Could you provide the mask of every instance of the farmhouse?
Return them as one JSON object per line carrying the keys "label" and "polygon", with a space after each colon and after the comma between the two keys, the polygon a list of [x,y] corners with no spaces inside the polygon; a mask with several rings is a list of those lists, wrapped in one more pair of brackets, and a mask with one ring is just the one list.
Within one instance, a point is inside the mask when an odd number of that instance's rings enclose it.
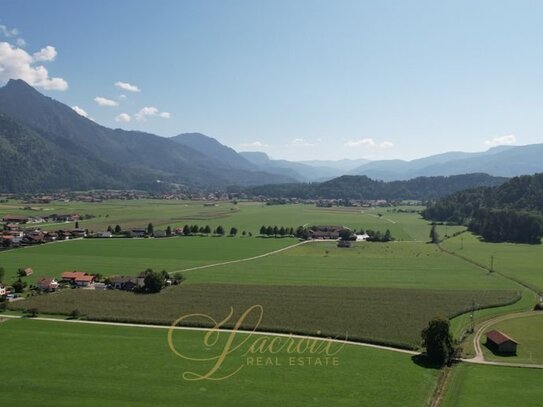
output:
{"label": "farmhouse", "polygon": [[28,219],[27,217],[18,215],[7,215],[3,217],[3,221],[9,223],[26,223]]}
{"label": "farmhouse", "polygon": [[58,288],[58,283],[55,279],[49,278],[47,278],[43,277],[45,278],[40,278],[37,282],[37,286],[41,291],[48,292],[52,292],[57,290]]}
{"label": "farmhouse", "polygon": [[508,336],[502,332],[497,330],[494,330],[486,333],[487,338],[486,342],[486,346],[495,353],[500,354],[509,354],[513,355],[516,354],[518,342]]}
{"label": "farmhouse", "polygon": [[64,272],[61,276],[61,280],[82,287],[86,287],[91,285],[94,281],[94,276],[86,274],[88,273],[73,271],[75,272]]}
{"label": "farmhouse", "polygon": [[343,226],[313,226],[309,232],[310,238],[313,239],[339,239],[339,232],[343,229]]}
{"label": "farmhouse", "polygon": [[135,289],[138,285],[137,279],[132,277],[126,276],[120,276],[118,277],[113,277],[109,279],[112,287],[115,289],[125,290],[126,291],[131,291]]}

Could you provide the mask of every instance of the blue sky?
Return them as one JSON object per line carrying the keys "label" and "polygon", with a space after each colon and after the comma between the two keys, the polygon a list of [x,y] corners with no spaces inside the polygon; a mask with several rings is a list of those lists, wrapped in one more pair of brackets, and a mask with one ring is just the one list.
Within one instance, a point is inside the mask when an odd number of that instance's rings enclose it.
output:
{"label": "blue sky", "polygon": [[[526,144],[543,142],[543,2],[529,1],[265,1],[19,1],[0,1],[0,82],[16,75],[34,83],[40,91],[71,106],[77,106],[102,125],[149,131],[166,137],[198,130],[238,150],[263,150],[273,157],[290,159],[389,158],[410,159],[451,150],[478,151],[499,144]],[[136,86],[140,92],[119,89],[117,81]]]}

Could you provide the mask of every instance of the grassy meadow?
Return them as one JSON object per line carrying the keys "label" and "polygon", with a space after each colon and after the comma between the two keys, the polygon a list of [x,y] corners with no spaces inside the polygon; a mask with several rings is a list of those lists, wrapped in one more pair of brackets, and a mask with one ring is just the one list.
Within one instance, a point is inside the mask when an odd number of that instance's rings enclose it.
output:
{"label": "grassy meadow", "polygon": [[543,272],[542,268],[543,260],[543,245],[518,244],[508,243],[489,243],[480,241],[475,235],[465,233],[447,240],[443,243],[443,247],[448,250],[477,262],[485,267],[489,268],[491,263],[491,257],[494,257],[493,265],[495,270],[532,287],[534,290],[543,292]]}
{"label": "grassy meadow", "polygon": [[[11,320],[0,324],[0,346],[15,357],[10,358],[9,368],[0,371],[0,389],[3,399],[17,400],[18,404],[30,407],[95,406],[204,406],[252,406],[260,404],[273,407],[289,405],[304,406],[323,405],[381,407],[418,407],[425,405],[435,385],[437,370],[421,368],[408,355],[351,345],[347,345],[336,355],[338,366],[289,365],[290,354],[283,352],[273,355],[281,365],[267,366],[249,366],[243,347],[228,355],[215,377],[222,377],[243,366],[237,374],[224,380],[187,381],[182,378],[185,371],[206,374],[214,362],[195,362],[177,357],[168,347],[167,329],[160,329],[89,325],[31,320]],[[223,333],[215,346],[207,347],[203,344],[203,332],[177,331],[172,337],[177,350],[192,357],[207,358],[217,355],[224,345],[226,337]],[[240,334],[238,342],[248,337]]]}
{"label": "grassy meadow", "polygon": [[[56,213],[75,213],[91,215],[95,218],[79,221],[79,227],[95,231],[105,231],[109,225],[113,227],[118,224],[124,229],[147,226],[150,221],[156,228],[179,227],[188,224],[209,225],[214,228],[221,224],[227,231],[232,227],[237,227],[240,233],[244,230],[256,235],[262,225],[292,226],[325,224],[330,225],[342,225],[359,230],[363,228],[384,231],[389,228],[397,240],[427,240],[430,228],[427,222],[423,221],[418,214],[394,212],[389,208],[321,208],[308,204],[268,205],[256,202],[241,202],[237,204],[230,202],[217,202],[215,206],[205,206],[203,201],[133,200],[112,200],[99,203],[63,202],[53,202],[49,204],[30,204],[31,210],[23,209],[29,205],[14,201],[0,204],[0,217],[9,214],[19,214],[27,216],[43,216]],[[74,227],[73,223],[50,225],[41,225],[42,229],[49,230]],[[422,209],[419,207],[407,207],[411,210]]]}
{"label": "grassy meadow", "polygon": [[[500,356],[493,353],[483,345],[482,348],[484,353],[485,359],[495,361],[510,363],[530,363],[543,364],[543,314],[536,315],[512,319],[500,322],[488,328],[489,331],[496,329],[505,333],[514,339],[519,343],[516,356]],[[483,336],[483,343],[487,339]]]}
{"label": "grassy meadow", "polygon": [[6,269],[6,281],[16,280],[16,273],[19,268],[32,267],[34,274],[26,278],[30,283],[40,277],[58,277],[62,272],[75,270],[91,273],[99,273],[105,276],[120,275],[135,275],[147,268],[172,271],[208,264],[255,256],[279,249],[297,243],[296,239],[287,238],[275,239],[258,238],[200,237],[176,237],[159,239],[90,239],[59,242],[26,248],[0,252],[0,265]]}
{"label": "grassy meadow", "polygon": [[191,271],[184,273],[188,284],[199,283],[274,284],[376,287],[401,288],[462,289],[490,290],[495,289],[519,289],[510,282],[498,275],[491,274],[467,262],[442,252],[434,245],[417,242],[372,243],[364,242],[354,243],[352,248],[338,248],[334,242],[313,242],[270,256],[249,262],[239,263]]}
{"label": "grassy meadow", "polygon": [[541,384],[543,377],[543,369],[524,369],[507,367],[489,366],[462,363],[454,368],[451,379],[448,384],[444,400],[442,404],[443,407],[476,407],[485,406],[500,407],[523,406],[539,406],[543,397],[543,388]]}

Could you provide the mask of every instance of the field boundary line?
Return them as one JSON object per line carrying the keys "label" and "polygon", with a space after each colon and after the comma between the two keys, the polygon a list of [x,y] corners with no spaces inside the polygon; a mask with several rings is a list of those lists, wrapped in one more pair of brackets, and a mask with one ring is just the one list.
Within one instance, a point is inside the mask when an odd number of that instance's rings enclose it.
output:
{"label": "field boundary line", "polygon": [[209,264],[207,265],[197,266],[181,270],[175,270],[170,273],[178,273],[197,270],[203,269],[225,265],[255,260],[272,255],[297,247],[301,245],[306,244],[311,242],[310,240],[306,240],[286,247],[269,252],[259,255],[246,258],[226,261],[222,262]]}
{"label": "field boundary line", "polygon": [[[387,346],[363,342],[358,342],[340,339],[318,337],[309,335],[291,334],[272,332],[240,330],[236,330],[237,333],[261,336],[288,337],[299,339],[309,339],[321,341],[328,341],[333,343],[357,346],[389,351],[415,356],[421,352]],[[3,315],[2,318],[11,319],[35,320],[49,322],[72,323],[78,324],[97,325],[137,328],[162,329],[168,330],[173,328],[168,325],[161,325],[141,324],[113,322],[97,321],[61,319],[42,317],[35,317],[29,318],[16,315]],[[197,327],[177,326],[172,329],[178,330],[191,331],[202,331],[209,332],[212,328]],[[224,333],[229,333],[234,332],[230,329],[220,328],[213,330]]]}

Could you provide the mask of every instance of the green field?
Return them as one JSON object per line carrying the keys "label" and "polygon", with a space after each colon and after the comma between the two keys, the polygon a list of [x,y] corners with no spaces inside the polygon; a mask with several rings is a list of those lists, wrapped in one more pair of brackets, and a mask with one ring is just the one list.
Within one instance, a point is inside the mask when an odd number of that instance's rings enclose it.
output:
{"label": "green field", "polygon": [[474,365],[464,363],[454,368],[451,380],[448,385],[444,401],[442,407],[473,407],[490,406],[494,407],[529,406],[539,406],[543,397],[543,388],[541,384],[543,377],[543,370],[535,369],[524,369],[505,367]]}
{"label": "green field", "polygon": [[[124,229],[136,227],[146,227],[150,221],[156,228],[181,227],[186,224],[210,225],[213,229],[220,224],[228,230],[232,227],[237,227],[240,233],[244,231],[257,234],[262,225],[272,225],[295,227],[302,225],[314,225],[318,224],[341,225],[356,229],[391,230],[393,236],[399,240],[428,240],[430,226],[416,213],[395,213],[386,208],[376,208],[370,209],[335,207],[331,208],[319,208],[314,205],[305,204],[269,205],[253,202],[242,202],[235,204],[228,202],[217,202],[216,206],[207,207],[200,201],[136,200],[113,200],[100,203],[65,202],[53,202],[49,204],[31,204],[32,210],[23,210],[30,205],[12,201],[0,205],[0,217],[9,214],[21,214],[27,216],[44,216],[56,213],[77,213],[81,215],[93,215],[93,219],[80,221],[78,226],[94,231],[104,231],[109,226],[113,227],[118,224]],[[46,229],[74,228],[74,223],[36,226]]]}
{"label": "green field", "polygon": [[[337,337],[412,348],[420,347],[420,332],[431,318],[439,314],[454,315],[468,310],[475,298],[481,301],[482,306],[501,304],[515,300],[515,291],[481,291],[342,287],[248,285],[208,284],[183,284],[163,290],[160,294],[144,295],[118,291],[66,290],[53,294],[36,296],[10,304],[10,309],[19,310],[33,307],[46,314],[70,314],[75,308],[90,319],[99,320],[161,324],[167,325],[183,315],[195,313],[210,315],[217,320],[224,318],[232,306],[235,317],[256,304],[263,306],[263,317],[259,330]],[[199,318],[188,321],[194,325],[208,322]],[[252,320],[246,326],[251,329],[254,325]]]}
{"label": "green field", "polygon": [[543,245],[516,244],[510,243],[489,243],[480,241],[477,237],[467,233],[461,235],[447,240],[443,243],[443,247],[460,255],[471,259],[487,267],[490,267],[492,255],[494,258],[494,270],[513,278],[533,287],[536,291],[543,291],[543,271],[541,266],[543,263]]}
{"label": "green field", "polygon": [[135,275],[147,268],[171,271],[197,266],[255,256],[282,248],[297,243],[297,239],[285,238],[280,239],[211,237],[181,237],[162,239],[90,239],[61,242],[8,251],[0,253],[0,265],[6,269],[6,282],[15,281],[18,268],[32,267],[34,274],[26,279],[31,283],[41,276],[58,277],[64,271],[76,270],[91,273],[99,273],[105,276],[112,275]]}
{"label": "green field", "polygon": [[502,356],[496,355],[484,346],[482,348],[484,353],[485,359],[510,363],[530,363],[543,364],[543,314],[512,319],[500,322],[488,328],[489,331],[495,329],[502,331],[514,339],[519,343],[516,356]]}
{"label": "green field", "polygon": [[416,242],[368,243],[356,243],[350,248],[338,248],[334,242],[315,242],[303,245],[278,254],[249,262],[233,264],[188,272],[184,273],[188,283],[197,283],[276,284],[350,286],[402,288],[475,289],[479,290],[502,289],[519,289],[515,285],[498,275],[491,274],[458,258],[443,253],[434,245]]}
{"label": "green field", "polygon": [[[247,366],[247,358],[241,355],[242,348],[228,356],[218,374],[227,375],[240,366],[244,366],[236,375],[224,380],[185,381],[182,374],[189,371],[204,375],[211,367],[211,363],[187,361],[174,355],[168,347],[166,330],[47,322],[32,320],[13,320],[0,323],[0,346],[11,355],[8,366],[0,370],[0,390],[3,400],[15,400],[20,406],[131,406],[253,406],[258,404],[268,406],[304,406],[325,405],[379,407],[383,406],[420,407],[426,403],[434,387],[437,371],[423,368],[414,363],[408,355],[350,345],[345,346],[337,355],[339,366],[288,366],[288,354],[282,352],[276,355],[281,366]],[[224,333],[215,347],[204,347],[202,332],[177,331],[174,336],[175,349],[194,357],[211,357],[217,354],[225,339]]]}

